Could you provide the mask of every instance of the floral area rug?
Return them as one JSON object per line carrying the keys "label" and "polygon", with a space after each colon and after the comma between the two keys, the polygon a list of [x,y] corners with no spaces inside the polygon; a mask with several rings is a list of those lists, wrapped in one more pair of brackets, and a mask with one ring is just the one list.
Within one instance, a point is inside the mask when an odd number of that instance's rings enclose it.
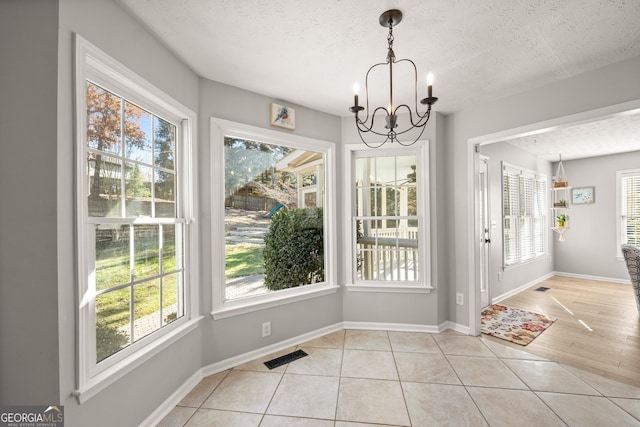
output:
{"label": "floral area rug", "polygon": [[510,341],[524,346],[531,342],[551,325],[557,319],[550,319],[545,315],[508,307],[503,305],[493,304],[482,311],[482,322],[481,332],[486,334]]}

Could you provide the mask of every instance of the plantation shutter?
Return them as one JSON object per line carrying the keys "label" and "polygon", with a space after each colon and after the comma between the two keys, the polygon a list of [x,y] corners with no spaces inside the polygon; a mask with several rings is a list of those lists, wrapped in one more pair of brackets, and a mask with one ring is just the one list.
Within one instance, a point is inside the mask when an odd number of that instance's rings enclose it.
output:
{"label": "plantation shutter", "polygon": [[640,245],[640,173],[622,177],[623,196],[622,221],[624,227],[626,240],[624,243],[635,245]]}
{"label": "plantation shutter", "polygon": [[518,262],[520,258],[519,239],[518,237],[520,228],[519,219],[521,198],[520,200],[520,175],[519,171],[507,166],[503,166],[503,223],[504,235],[503,239],[504,255],[504,265],[507,266]]}
{"label": "plantation shutter", "polygon": [[546,224],[545,205],[546,182],[544,178],[534,173],[503,162],[503,261],[505,267],[516,264],[541,255],[545,253],[545,238]]}
{"label": "plantation shutter", "polygon": [[534,250],[535,256],[539,256],[545,253],[546,218],[545,211],[546,211],[545,196],[547,194],[546,181],[538,177],[535,181],[534,208]]}

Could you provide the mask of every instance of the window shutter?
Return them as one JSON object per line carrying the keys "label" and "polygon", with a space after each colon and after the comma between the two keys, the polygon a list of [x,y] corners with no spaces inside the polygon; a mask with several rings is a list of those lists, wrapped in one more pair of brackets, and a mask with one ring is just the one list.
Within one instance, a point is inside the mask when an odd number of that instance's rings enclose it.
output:
{"label": "window shutter", "polygon": [[503,163],[503,248],[504,266],[513,265],[544,254],[545,250],[545,226],[546,220],[545,209],[546,180],[532,172]]}
{"label": "window shutter", "polygon": [[623,202],[623,222],[626,232],[626,243],[636,245],[640,245],[640,174],[636,174],[624,177],[623,178],[623,189],[624,193]]}

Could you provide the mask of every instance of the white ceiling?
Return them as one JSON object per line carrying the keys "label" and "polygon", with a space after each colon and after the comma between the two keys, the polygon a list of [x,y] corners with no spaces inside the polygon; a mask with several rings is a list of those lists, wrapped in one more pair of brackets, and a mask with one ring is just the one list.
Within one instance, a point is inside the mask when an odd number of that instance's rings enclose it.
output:
{"label": "white ceiling", "polygon": [[[435,74],[434,95],[440,98],[434,109],[445,114],[480,105],[487,101],[523,92],[585,72],[640,55],[640,0],[494,0],[488,1],[460,0],[118,0],[199,76],[288,102],[341,116],[349,116],[348,107],[353,104],[352,85],[357,80],[362,87],[367,69],[375,63],[386,61],[387,29],[379,25],[378,18],[387,9],[396,8],[404,12],[403,20],[394,30],[396,57],[413,59],[418,69],[419,98],[426,97],[424,78],[429,70]],[[590,139],[594,126],[589,130],[564,130],[565,143],[577,131],[584,146],[612,147],[618,140],[609,140],[609,132],[600,132],[595,140]],[[403,93],[410,97],[412,87],[404,91],[398,82],[393,88],[398,101]],[[640,135],[640,125],[637,115],[628,126],[635,126],[627,134]],[[615,126],[623,132],[631,115],[616,120]],[[551,149],[552,142],[539,135],[536,144]],[[381,86],[387,86],[385,75]]]}

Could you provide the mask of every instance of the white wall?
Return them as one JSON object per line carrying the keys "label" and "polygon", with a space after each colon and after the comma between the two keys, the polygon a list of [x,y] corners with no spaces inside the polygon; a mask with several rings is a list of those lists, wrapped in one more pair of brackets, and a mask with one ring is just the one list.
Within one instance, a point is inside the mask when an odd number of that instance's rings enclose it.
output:
{"label": "white wall", "polygon": [[567,161],[563,162],[568,182],[573,188],[591,186],[595,186],[595,203],[572,205],[570,211],[571,229],[567,231],[565,242],[555,242],[555,269],[560,272],[616,279],[628,281],[629,277],[624,261],[617,258],[616,170],[640,169],[640,151],[635,152]]}

